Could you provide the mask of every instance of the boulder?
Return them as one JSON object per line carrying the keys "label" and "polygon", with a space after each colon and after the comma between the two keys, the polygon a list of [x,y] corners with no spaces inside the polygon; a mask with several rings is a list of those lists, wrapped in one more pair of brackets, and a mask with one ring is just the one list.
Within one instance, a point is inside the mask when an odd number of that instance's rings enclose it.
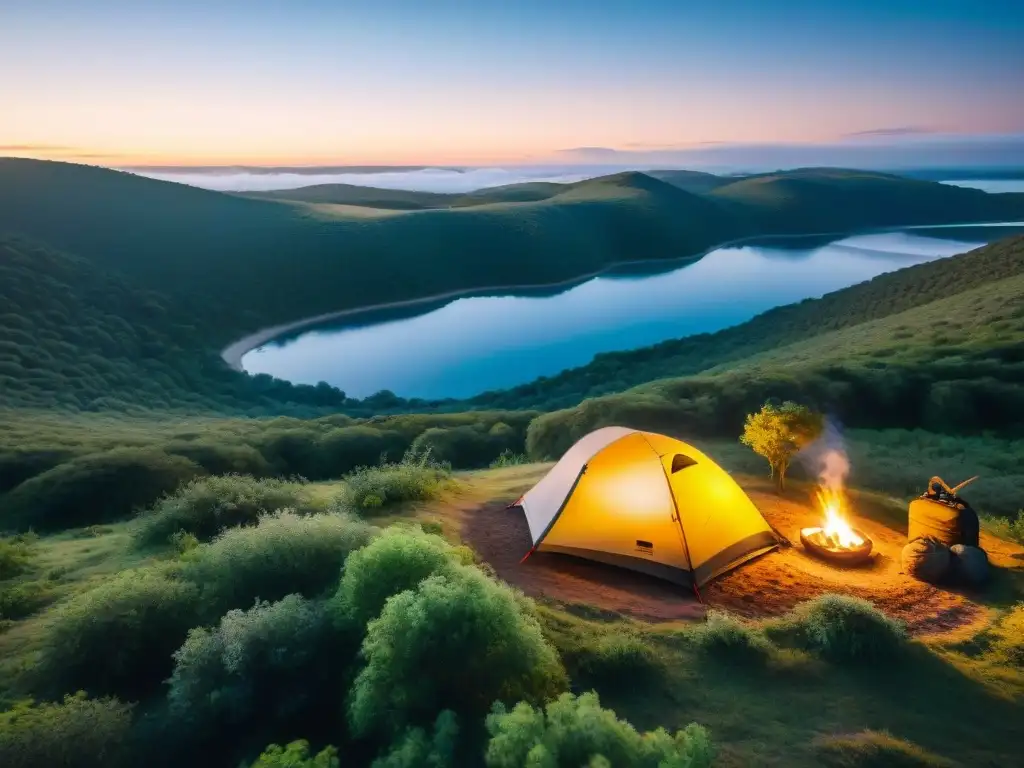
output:
{"label": "boulder", "polygon": [[959,544],[949,548],[952,556],[952,569],[959,580],[971,585],[980,585],[986,582],[990,575],[990,568],[986,552],[978,547]]}
{"label": "boulder", "polygon": [[901,560],[903,572],[912,577],[924,581],[932,583],[938,582],[946,575],[950,568],[951,559],[950,550],[938,539],[931,537],[922,537],[911,541],[903,548]]}

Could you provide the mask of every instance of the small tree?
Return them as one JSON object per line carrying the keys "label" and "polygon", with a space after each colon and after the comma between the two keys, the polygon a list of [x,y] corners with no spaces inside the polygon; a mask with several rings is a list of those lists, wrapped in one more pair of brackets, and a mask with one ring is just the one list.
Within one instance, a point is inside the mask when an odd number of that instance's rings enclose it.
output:
{"label": "small tree", "polygon": [[785,489],[785,475],[794,455],[820,435],[823,427],[823,420],[821,415],[801,405],[788,401],[779,406],[767,403],[757,413],[748,414],[740,441],[768,460],[770,468],[770,476],[775,479],[780,492]]}

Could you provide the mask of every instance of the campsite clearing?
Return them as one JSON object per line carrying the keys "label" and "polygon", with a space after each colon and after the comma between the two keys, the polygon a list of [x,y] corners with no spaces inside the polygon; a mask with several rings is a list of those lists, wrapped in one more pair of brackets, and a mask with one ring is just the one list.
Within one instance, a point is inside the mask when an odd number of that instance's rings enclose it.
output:
{"label": "campsite clearing", "polygon": [[[1024,589],[1024,547],[982,533],[981,543],[999,573],[993,583],[981,591],[932,586],[901,574],[900,552],[906,541],[906,503],[889,497],[854,491],[850,493],[850,517],[875,542],[871,560],[863,566],[845,567],[828,564],[805,553],[799,543],[799,529],[819,522],[821,512],[813,503],[814,486],[796,483],[781,497],[767,479],[739,475],[735,477],[767,520],[794,545],[769,552],[726,573],[700,590],[706,604],[750,618],[782,615],[799,602],[833,591],[865,598],[892,617],[906,621],[911,635],[952,641],[978,632],[1001,608],[1014,604]],[[523,512],[518,508],[505,509],[547,472],[551,464],[532,464],[513,468],[464,473],[461,491],[443,500],[419,505],[416,518],[440,522],[446,534],[471,546],[501,579],[522,589],[527,594],[571,609],[585,606],[649,622],[667,622],[701,618],[705,612],[691,589],[625,569],[560,554],[539,552],[520,562],[531,547],[531,536]]]}

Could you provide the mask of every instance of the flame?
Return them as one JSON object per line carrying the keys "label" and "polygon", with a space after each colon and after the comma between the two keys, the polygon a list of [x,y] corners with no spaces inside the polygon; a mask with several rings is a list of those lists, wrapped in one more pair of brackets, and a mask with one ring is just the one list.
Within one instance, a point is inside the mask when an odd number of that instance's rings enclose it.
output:
{"label": "flame", "polygon": [[835,489],[823,488],[818,491],[818,498],[824,510],[825,518],[825,524],[822,529],[823,535],[834,544],[845,549],[849,549],[861,546],[865,541],[857,535],[842,516],[843,502],[841,492]]}

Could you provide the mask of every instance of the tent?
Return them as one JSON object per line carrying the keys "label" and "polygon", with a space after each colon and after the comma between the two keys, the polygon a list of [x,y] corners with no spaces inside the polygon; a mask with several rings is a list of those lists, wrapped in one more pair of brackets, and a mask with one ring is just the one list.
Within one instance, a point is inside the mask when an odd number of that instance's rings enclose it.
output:
{"label": "tent", "polygon": [[534,546],[523,560],[535,551],[563,553],[633,569],[683,584],[699,586],[716,576],[776,546],[778,540],[771,527],[731,476],[701,451],[681,441],[663,435],[619,427],[605,427],[588,434],[573,445],[553,468],[514,505],[523,508]]}

